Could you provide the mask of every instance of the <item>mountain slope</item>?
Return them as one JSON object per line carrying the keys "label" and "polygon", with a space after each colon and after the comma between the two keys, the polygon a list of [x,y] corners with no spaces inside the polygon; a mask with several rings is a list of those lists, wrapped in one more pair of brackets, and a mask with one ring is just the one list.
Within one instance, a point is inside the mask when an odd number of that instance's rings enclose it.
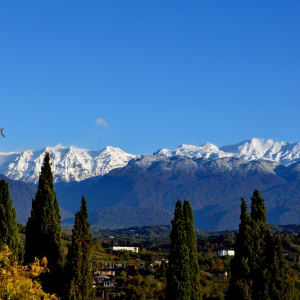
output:
{"label": "mountain slope", "polygon": [[80,181],[92,177],[105,174],[115,168],[122,167],[127,164],[128,161],[138,156],[126,153],[119,148],[107,147],[101,151],[87,150],[74,147],[67,148],[60,145],[53,147],[48,147],[41,151],[37,151],[27,150],[22,152],[6,153],[0,153],[0,173],[5,175],[10,178],[16,180],[20,180],[29,183],[37,184],[44,157],[46,151],[50,152],[54,176],[54,182],[61,182]]}
{"label": "mountain slope", "polygon": [[29,215],[30,215],[32,200],[34,198],[36,190],[35,188],[21,181],[12,180],[1,174],[0,175],[0,179],[4,179],[9,185],[10,196],[13,202],[13,206],[15,207],[17,215],[17,222],[25,224],[27,221]]}
{"label": "mountain slope", "polygon": [[255,160],[270,160],[287,166],[300,161],[300,143],[276,142],[270,139],[268,140],[253,138],[237,144],[218,147],[210,143],[207,143],[201,146],[187,145],[185,144],[173,150],[165,149],[158,150],[155,154],[167,157],[178,156],[185,156],[193,158],[204,158],[209,159],[229,157],[233,157],[242,158],[248,161]]}
{"label": "mountain slope", "polygon": [[[102,151],[93,151],[71,147],[57,146],[53,148],[47,148],[40,152],[26,151],[18,153],[0,153],[0,170],[5,171],[11,178],[18,178],[34,184],[36,183],[46,149],[52,154],[53,169],[55,176],[55,188],[60,206],[73,214],[79,209],[82,193],[86,196],[89,211],[97,211],[93,222],[100,224],[104,211],[110,216],[105,223],[129,222],[126,226],[132,226],[126,216],[121,217],[122,209],[127,211],[131,207],[138,222],[142,224],[146,220],[151,223],[166,220],[173,213],[176,200],[186,197],[191,201],[195,214],[195,225],[201,229],[216,229],[221,230],[238,228],[240,198],[250,199],[254,189],[259,189],[264,197],[268,213],[268,222],[277,224],[300,223],[300,143],[275,142],[271,140],[252,139],[238,144],[219,148],[209,143],[202,146],[182,145],[174,150],[162,149],[152,155],[136,156],[128,154],[117,148],[108,147]],[[12,181],[11,194],[18,212],[18,220],[26,221],[30,213],[31,203],[35,190],[32,186]],[[160,217],[156,219],[152,214]],[[114,214],[117,219],[112,219]]]}
{"label": "mountain slope", "polygon": [[[29,183],[35,184],[38,182],[38,178],[45,151],[50,152],[53,166],[54,178],[54,182],[65,182],[80,181],[97,176],[102,176],[108,173],[113,169],[123,167],[132,159],[139,158],[140,156],[126,153],[119,148],[107,147],[101,151],[96,151],[58,145],[54,147],[48,147],[41,151],[36,151],[28,150],[20,152],[4,153],[0,153],[0,173],[12,179],[19,180]],[[235,145],[224,146],[220,148],[210,143],[207,143],[201,146],[187,145],[182,145],[174,150],[164,149],[159,150],[152,156],[156,156],[169,158],[179,156],[194,158],[212,159],[230,157],[242,158],[248,161],[255,160],[270,160],[281,164],[287,166],[300,161],[300,143],[276,142],[272,140],[265,140],[253,138]]]}
{"label": "mountain slope", "polygon": [[[4,179],[9,185],[10,196],[13,202],[13,206],[15,207],[16,211],[17,218],[17,222],[25,225],[30,215],[32,203],[32,199],[35,197],[36,189],[32,186],[28,184],[21,181],[16,180],[12,180],[5,176],[0,173],[0,180]],[[69,212],[63,208],[60,208],[60,211],[62,219],[71,218],[73,215]]]}
{"label": "mountain slope", "polygon": [[[172,213],[164,210],[152,208],[146,208],[138,207],[140,208],[126,207],[106,207],[106,208],[95,210],[89,212],[89,222],[94,226],[105,228],[127,228],[133,226],[139,226],[158,225],[156,224],[165,225],[169,225],[173,217]],[[63,224],[74,223],[74,218],[70,219],[67,219],[62,222]]]}
{"label": "mountain slope", "polygon": [[[289,167],[285,167],[270,161],[247,161],[241,158],[227,157],[220,159],[207,160],[202,158],[195,159],[181,156],[172,157],[154,156],[144,156],[138,159],[130,161],[125,167],[113,170],[104,176],[76,183],[70,187],[68,192],[57,191],[61,206],[72,211],[73,200],[68,198],[69,192],[73,193],[71,198],[80,200],[80,192],[84,193],[88,202],[89,210],[105,209],[107,207],[126,208],[147,208],[173,213],[175,203],[178,198],[183,200],[186,196],[190,201],[195,213],[195,226],[200,229],[213,229],[217,230],[236,229],[239,223],[240,205],[241,196],[249,201],[254,189],[259,189],[264,197],[268,213],[269,222],[279,224],[300,223],[300,183],[298,179],[300,174],[298,164]],[[144,221],[141,216],[140,222]]]}
{"label": "mountain slope", "polygon": [[300,143],[276,142],[270,139],[268,140],[253,138],[253,139],[245,141],[235,145],[221,147],[220,150],[231,153],[235,156],[243,158],[247,160],[259,160],[259,159],[275,161],[283,165],[290,165],[296,162],[300,162]]}

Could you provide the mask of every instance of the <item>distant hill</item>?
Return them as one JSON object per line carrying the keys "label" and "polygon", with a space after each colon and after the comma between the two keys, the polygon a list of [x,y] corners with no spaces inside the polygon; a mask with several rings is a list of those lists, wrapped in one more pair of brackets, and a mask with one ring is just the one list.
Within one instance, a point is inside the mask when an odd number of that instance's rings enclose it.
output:
{"label": "distant hill", "polygon": [[[108,207],[102,209],[94,210],[89,212],[89,222],[94,226],[102,228],[122,228],[134,226],[158,225],[170,225],[171,221],[173,217],[173,214],[167,211],[159,209],[151,208],[145,208],[139,207],[135,208],[131,207]],[[74,218],[73,218],[63,220],[62,224],[74,224]]]}
{"label": "distant hill", "polygon": [[[259,189],[265,200],[268,213],[268,222],[275,224],[281,224],[300,223],[300,196],[299,163],[286,167],[271,161],[247,161],[240,158],[228,157],[209,160],[201,158],[197,159],[179,156],[172,157],[156,156],[144,156],[139,159],[130,161],[127,166],[113,170],[105,176],[71,184],[57,189],[61,206],[73,212],[72,207],[79,205],[82,193],[87,197],[89,211],[110,207],[129,208],[152,208],[156,215],[158,210],[165,211],[173,214],[175,202],[179,197],[182,201],[186,196],[191,203],[194,210],[195,220],[195,226],[202,230],[217,230],[236,229],[239,223],[240,207],[240,200],[242,196],[249,201],[254,189]],[[142,223],[146,219],[135,215]],[[124,222],[122,227],[132,226]],[[109,216],[115,211],[110,210]],[[118,214],[116,209],[116,219]],[[151,218],[151,209],[149,213]]]}
{"label": "distant hill", "polygon": [[1,174],[0,175],[0,179],[4,179],[9,185],[10,196],[13,201],[13,204],[16,209],[17,217],[17,222],[20,223],[25,224],[27,221],[30,214],[32,202],[32,199],[35,197],[36,189],[30,185],[21,181],[12,180]]}
{"label": "distant hill", "polygon": [[[8,178],[2,174],[0,174],[0,180],[4,179],[9,185],[10,196],[13,202],[13,204],[16,210],[17,218],[17,222],[22,224],[26,224],[31,211],[32,199],[34,199],[36,191],[36,188],[28,184],[21,181],[16,180],[12,180]],[[62,219],[69,218],[73,216],[73,214],[62,208],[60,208],[60,211]]]}
{"label": "distant hill", "polygon": [[[36,184],[45,150],[51,153],[55,181],[55,187],[63,219],[71,217],[64,209],[73,214],[80,209],[81,195],[85,195],[92,222],[100,226],[122,226],[167,224],[173,215],[175,203],[178,198],[182,200],[187,196],[194,210],[195,226],[202,230],[229,230],[238,228],[239,221],[241,197],[244,197],[249,203],[254,189],[259,189],[265,200],[268,222],[275,224],[300,224],[300,143],[276,142],[271,140],[251,139],[238,144],[220,147],[207,143],[201,146],[183,145],[173,150],[162,149],[151,155],[138,156],[129,154],[117,148],[108,147],[101,151],[95,151],[64,146],[48,147],[41,151],[25,151],[18,153],[0,153],[0,171],[11,178],[18,178]],[[17,210],[18,220],[24,222],[30,214],[31,200],[34,196],[35,187],[12,181],[11,195]]]}

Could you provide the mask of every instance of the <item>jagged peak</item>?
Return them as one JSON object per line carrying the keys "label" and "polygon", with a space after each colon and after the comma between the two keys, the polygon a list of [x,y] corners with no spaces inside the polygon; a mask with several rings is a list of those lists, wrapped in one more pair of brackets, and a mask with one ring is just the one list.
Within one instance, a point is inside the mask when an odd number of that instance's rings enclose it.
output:
{"label": "jagged peak", "polygon": [[120,152],[124,153],[126,152],[121,149],[117,147],[110,146],[106,146],[103,150],[100,151],[103,152]]}
{"label": "jagged peak", "polygon": [[[52,159],[52,164],[55,171],[55,181],[80,181],[92,177],[104,175],[113,169],[125,166],[131,160],[142,156],[125,153],[122,149],[116,147],[108,146],[101,151],[84,149],[73,146],[67,147],[60,144],[52,147],[47,147],[40,151],[27,150],[23,151],[4,153],[0,153],[0,172],[12,179],[17,179],[33,183],[37,183],[40,169],[45,151],[50,152]],[[219,147],[209,142],[199,145],[183,144],[173,150],[162,148],[146,158],[150,161],[154,160],[167,159],[174,156],[185,156],[191,158],[215,159],[229,157],[243,158],[247,161],[254,160],[267,160],[282,164],[287,166],[300,161],[300,143],[281,142],[277,142],[271,139],[252,138],[236,144]]]}

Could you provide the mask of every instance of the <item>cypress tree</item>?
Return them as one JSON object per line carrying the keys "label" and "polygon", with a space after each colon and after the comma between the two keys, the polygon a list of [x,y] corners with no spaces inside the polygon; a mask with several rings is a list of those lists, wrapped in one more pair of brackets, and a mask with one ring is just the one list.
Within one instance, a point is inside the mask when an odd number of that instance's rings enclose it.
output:
{"label": "cypress tree", "polygon": [[252,299],[270,299],[274,300],[285,299],[293,299],[293,290],[288,278],[288,266],[283,255],[283,250],[280,236],[275,238],[268,224],[266,224],[267,219],[266,215],[266,211],[264,203],[264,199],[260,194],[258,190],[255,190],[252,197],[251,216],[253,223],[252,231],[253,237],[253,248],[251,259],[252,270],[251,271],[253,280],[252,293]]}
{"label": "cypress tree", "polygon": [[247,202],[242,198],[241,210],[241,214],[240,218],[241,222],[239,226],[239,231],[236,235],[236,239],[234,247],[235,252],[235,256],[231,259],[231,275],[229,288],[227,294],[227,299],[235,300],[244,299],[251,299],[251,293],[249,290],[252,283],[250,278],[250,274],[249,259],[251,255],[252,249],[251,241],[252,241],[251,233],[252,229],[252,222],[251,217],[248,211]]}
{"label": "cypress tree", "polygon": [[23,253],[23,249],[21,245],[18,232],[18,228],[16,220],[16,212],[11,200],[9,190],[9,185],[3,178],[0,182],[0,248],[5,244],[8,246],[15,256],[17,256],[21,261]]}
{"label": "cypress tree", "polygon": [[63,257],[61,241],[60,213],[53,182],[53,174],[51,169],[50,154],[46,152],[40,174],[37,192],[35,198],[32,202],[32,206],[31,215],[28,220],[26,228],[25,257],[25,263],[33,262],[35,257],[40,259],[44,257],[48,258],[48,268],[51,273],[42,274],[40,278],[41,278],[43,288],[46,292],[55,293],[61,296],[63,287],[62,273],[63,263]]}
{"label": "cypress tree", "polygon": [[252,201],[251,209],[252,229],[252,237],[253,249],[251,253],[251,278],[253,279],[253,283],[251,288],[252,298],[255,299],[268,299],[267,296],[269,293],[268,283],[269,275],[269,270],[267,270],[271,267],[269,264],[269,257],[266,257],[272,254],[267,251],[267,247],[273,244],[273,235],[269,227],[266,223],[267,218],[266,215],[266,210],[264,204],[264,200],[261,196],[258,190],[255,190],[251,199]]}
{"label": "cypress tree", "polygon": [[67,261],[68,287],[68,299],[73,300],[89,300],[96,299],[94,290],[93,285],[93,277],[90,268],[91,245],[92,241],[92,236],[90,232],[90,224],[88,221],[87,202],[84,196],[82,196],[81,208],[80,211],[75,214],[75,223],[74,228],[72,231],[72,240],[67,257]]}
{"label": "cypress tree", "polygon": [[282,244],[281,237],[279,234],[274,240],[273,244],[271,244],[269,249],[271,250],[270,261],[270,274],[271,276],[269,286],[270,284],[270,295],[271,299],[284,299],[286,300],[294,298],[294,290],[288,277],[289,273],[289,268],[284,257],[283,249]]}
{"label": "cypress tree", "polygon": [[171,241],[170,245],[169,264],[167,274],[166,299],[171,300],[191,300],[191,285],[189,255],[189,251],[187,245],[187,240],[185,227],[185,223],[182,204],[180,200],[177,200],[176,206],[174,214],[174,218],[171,223],[172,227],[170,235],[170,239]]}
{"label": "cypress tree", "polygon": [[197,239],[196,234],[194,228],[194,218],[192,208],[190,202],[186,199],[185,199],[183,207],[184,218],[185,222],[186,240],[186,244],[188,248],[189,260],[191,279],[191,300],[197,300],[202,299],[201,291],[200,286],[200,271],[198,262],[197,247]]}
{"label": "cypress tree", "polygon": [[261,196],[258,190],[255,190],[252,197],[251,214],[248,213],[246,202],[242,198],[241,215],[241,222],[235,244],[235,256],[232,260],[231,279],[227,295],[227,299],[270,300],[289,299],[293,299],[293,290],[288,279],[288,266],[283,256],[283,252],[280,237],[275,238],[266,222],[267,220],[264,200]]}

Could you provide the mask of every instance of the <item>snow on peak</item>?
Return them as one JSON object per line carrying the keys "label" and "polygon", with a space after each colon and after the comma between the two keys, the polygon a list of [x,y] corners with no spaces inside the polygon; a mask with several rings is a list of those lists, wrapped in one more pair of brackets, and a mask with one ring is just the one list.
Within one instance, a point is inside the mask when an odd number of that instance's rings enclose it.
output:
{"label": "snow on peak", "polygon": [[11,179],[20,180],[31,183],[37,183],[43,162],[46,150],[50,155],[55,182],[63,181],[67,182],[72,181],[80,181],[88,178],[107,174],[112,169],[125,166],[128,162],[130,160],[138,156],[126,153],[119,148],[107,147],[103,151],[90,150],[73,147],[65,147],[61,145],[58,145],[54,147],[47,147],[41,151],[25,150],[27,151],[6,154],[4,153],[0,153],[0,173],[5,175]]}
{"label": "snow on peak", "polygon": [[224,146],[219,148],[225,152],[232,152],[235,156],[243,158],[247,160],[256,160],[261,159],[274,161],[280,163],[284,165],[289,165],[298,161],[300,161],[300,143],[276,142],[270,139],[267,140],[255,138],[253,138],[234,145]]}
{"label": "snow on peak", "polygon": [[169,150],[164,148],[156,152],[155,155],[161,155],[165,157],[180,156],[185,156],[193,158],[199,158],[203,157],[207,159],[212,158],[214,158],[232,156],[231,154],[226,153],[222,151],[216,146],[215,145],[210,143],[206,143],[206,144],[199,146],[184,144],[180,146],[173,150]]}
{"label": "snow on peak", "polygon": [[[92,177],[105,175],[113,169],[125,166],[132,159],[140,157],[140,155],[135,155],[129,154],[120,149],[109,146],[100,151],[77,148],[78,147],[65,147],[62,145],[57,145],[53,147],[47,147],[40,151],[27,150],[18,152],[0,153],[0,174],[3,174],[12,179],[24,181],[30,183],[37,183],[46,151],[50,153],[55,182],[64,181],[64,182],[75,181],[80,181]],[[166,159],[173,156],[184,156],[194,158],[214,159],[228,157],[235,157],[242,158],[246,160],[270,160],[287,166],[300,161],[300,143],[276,142],[270,139],[266,140],[253,138],[234,145],[227,145],[220,148],[210,142],[199,146],[183,144],[175,149],[171,150],[163,148],[152,155],[147,156],[149,161],[155,160]]]}
{"label": "snow on peak", "polygon": [[237,144],[224,146],[219,148],[213,144],[209,143],[199,146],[188,145],[184,144],[173,150],[162,149],[153,154],[157,155],[161,155],[165,157],[170,157],[179,155],[194,158],[201,158],[210,159],[228,157],[235,157],[242,158],[249,161],[252,160],[270,160],[287,166],[296,162],[300,161],[300,143],[276,142],[270,139],[266,140],[257,138],[253,138]]}

